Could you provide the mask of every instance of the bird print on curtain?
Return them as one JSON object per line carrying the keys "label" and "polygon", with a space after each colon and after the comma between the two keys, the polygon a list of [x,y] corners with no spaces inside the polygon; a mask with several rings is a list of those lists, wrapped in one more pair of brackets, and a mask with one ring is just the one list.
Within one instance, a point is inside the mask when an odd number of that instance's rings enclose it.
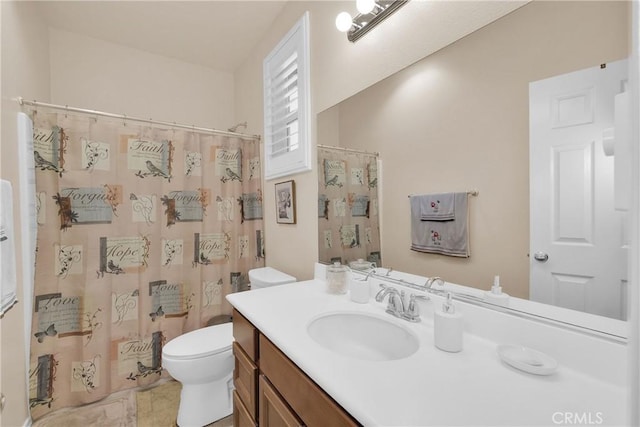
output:
{"label": "bird print on curtain", "polygon": [[359,259],[365,259],[381,267],[380,235],[378,205],[378,188],[377,157],[373,154],[340,151],[318,147],[318,180],[319,260],[328,263],[338,262],[346,264]]}
{"label": "bird print on curtain", "polygon": [[149,384],[167,375],[161,364],[162,346],[174,337],[206,325],[213,316],[232,313],[224,296],[247,285],[249,269],[264,266],[264,244],[259,140],[170,129],[163,129],[78,114],[59,114],[33,111],[38,231],[30,369],[30,407],[34,420],[55,409],[92,402],[123,389]]}

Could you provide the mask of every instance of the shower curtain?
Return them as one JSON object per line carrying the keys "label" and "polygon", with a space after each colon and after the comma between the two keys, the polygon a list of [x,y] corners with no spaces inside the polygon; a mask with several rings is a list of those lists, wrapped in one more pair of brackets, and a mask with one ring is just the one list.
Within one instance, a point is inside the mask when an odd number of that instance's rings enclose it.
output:
{"label": "shower curtain", "polygon": [[259,140],[173,129],[162,129],[127,121],[76,114],[33,112],[38,230],[30,370],[30,408],[34,419],[56,409],[92,402],[123,389],[147,385],[167,376],[161,365],[162,346],[177,335],[205,326],[212,317],[232,312],[224,296],[248,284],[248,270],[264,265],[261,172]]}
{"label": "shower curtain", "polygon": [[318,188],[319,256],[320,261],[329,263],[340,262],[345,264],[360,259],[367,260],[381,266],[380,238],[378,200],[378,157],[373,154],[323,148],[318,146],[318,170],[319,184]]}

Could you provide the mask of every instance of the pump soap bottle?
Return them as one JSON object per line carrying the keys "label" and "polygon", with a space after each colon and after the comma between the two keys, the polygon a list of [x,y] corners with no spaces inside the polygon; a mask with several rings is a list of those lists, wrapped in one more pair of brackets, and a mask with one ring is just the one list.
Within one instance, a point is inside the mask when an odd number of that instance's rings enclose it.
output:
{"label": "pump soap bottle", "polygon": [[442,311],[435,312],[434,319],[434,342],[436,347],[447,352],[460,352],[463,347],[463,321],[462,314],[456,312],[452,299],[452,295],[449,291],[446,296],[446,300],[442,307]]}
{"label": "pump soap bottle", "polygon": [[507,293],[502,292],[502,288],[500,285],[500,278],[497,274],[494,278],[494,282],[492,287],[490,291],[485,291],[485,295],[484,300],[492,304],[503,306],[508,306],[509,296]]}

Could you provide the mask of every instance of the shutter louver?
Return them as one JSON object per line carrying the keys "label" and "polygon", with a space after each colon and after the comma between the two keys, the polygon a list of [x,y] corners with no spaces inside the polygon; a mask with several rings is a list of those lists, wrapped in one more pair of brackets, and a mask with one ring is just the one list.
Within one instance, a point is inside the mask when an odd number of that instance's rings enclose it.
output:
{"label": "shutter louver", "polygon": [[308,12],[302,18],[264,61],[264,128],[265,178],[285,175],[294,172],[310,169],[308,126],[309,103],[308,64],[308,38],[307,34]]}
{"label": "shutter louver", "polygon": [[282,65],[280,71],[270,80],[267,95],[266,116],[267,121],[265,126],[268,133],[266,151],[272,156],[278,156],[298,148],[297,139],[297,131],[292,133],[291,124],[298,121],[298,55],[295,51]]}

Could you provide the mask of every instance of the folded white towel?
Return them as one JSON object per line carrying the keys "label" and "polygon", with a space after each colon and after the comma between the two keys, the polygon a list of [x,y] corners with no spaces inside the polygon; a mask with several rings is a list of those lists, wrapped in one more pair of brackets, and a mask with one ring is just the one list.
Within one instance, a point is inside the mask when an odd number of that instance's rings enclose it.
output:
{"label": "folded white towel", "polygon": [[415,251],[439,254],[458,257],[470,257],[468,226],[468,207],[467,192],[462,193],[455,193],[455,216],[453,220],[447,221],[438,220],[434,221],[425,221],[421,219],[422,213],[420,200],[413,195],[410,200],[411,208],[411,249]]}
{"label": "folded white towel", "polygon": [[433,194],[414,196],[420,205],[420,219],[424,221],[449,221],[455,219],[455,193],[441,193],[439,194]]}
{"label": "folded white towel", "polygon": [[2,315],[12,306],[17,302],[17,298],[16,291],[17,287],[15,253],[15,235],[13,225],[13,214],[12,191],[11,182],[4,180],[0,180],[0,296],[1,300],[0,315]]}

